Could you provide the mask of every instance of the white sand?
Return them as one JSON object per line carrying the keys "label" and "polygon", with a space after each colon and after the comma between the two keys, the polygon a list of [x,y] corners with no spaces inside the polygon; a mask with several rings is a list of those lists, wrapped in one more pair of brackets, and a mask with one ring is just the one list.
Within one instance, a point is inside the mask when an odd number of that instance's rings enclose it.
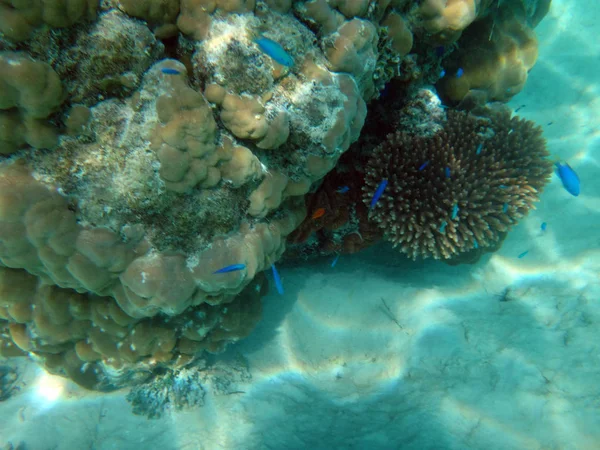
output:
{"label": "white sand", "polygon": [[[132,415],[122,393],[103,395],[86,393],[59,379],[52,379],[65,391],[56,402],[42,402],[31,367],[28,389],[0,405],[0,444],[24,442],[27,449],[320,449],[600,449],[600,130],[599,41],[600,7],[595,0],[555,1],[551,11],[538,28],[541,54],[523,93],[513,99],[512,106],[524,105],[519,114],[543,124],[552,154],[569,162],[581,177],[582,193],[577,199],[569,195],[554,176],[538,208],[511,233],[500,251],[473,266],[449,267],[439,262],[409,263],[384,246],[357,256],[342,257],[333,270],[327,260],[313,267],[281,270],[287,294],[283,297],[273,294],[265,299],[264,318],[251,337],[230,349],[228,355],[242,354],[249,362],[253,381],[235,386],[244,393],[217,396],[209,392],[205,407],[152,421]],[[510,301],[502,302],[498,296],[507,287],[511,287]],[[541,234],[540,223],[548,222],[548,230]],[[516,257],[527,249],[529,253],[521,259]],[[382,297],[391,310],[385,312]]]}

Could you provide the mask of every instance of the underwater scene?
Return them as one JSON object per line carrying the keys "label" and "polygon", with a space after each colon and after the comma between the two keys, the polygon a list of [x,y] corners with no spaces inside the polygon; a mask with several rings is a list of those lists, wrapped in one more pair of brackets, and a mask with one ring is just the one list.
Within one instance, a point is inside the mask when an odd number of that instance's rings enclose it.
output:
{"label": "underwater scene", "polygon": [[600,450],[600,11],[598,0],[0,0],[0,450],[158,449],[163,450]]}

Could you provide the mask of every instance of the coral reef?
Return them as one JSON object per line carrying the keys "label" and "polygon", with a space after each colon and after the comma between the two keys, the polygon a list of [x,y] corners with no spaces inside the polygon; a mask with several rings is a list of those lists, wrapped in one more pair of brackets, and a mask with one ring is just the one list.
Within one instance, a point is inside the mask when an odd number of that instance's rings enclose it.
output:
{"label": "coral reef", "polygon": [[401,132],[392,135],[374,151],[367,167],[363,201],[368,204],[382,179],[387,179],[389,183],[385,192],[370,214],[372,220],[378,223],[386,238],[412,259],[425,258],[448,259],[475,248],[494,246],[512,226],[532,208],[552,171],[541,129],[528,121],[514,117],[507,113],[495,112],[485,119],[459,112],[449,111],[444,129],[432,137],[420,137]]}
{"label": "coral reef", "polygon": [[[30,355],[51,371],[92,389],[106,390],[143,381],[150,371],[177,370],[206,351],[219,353],[229,343],[249,334],[260,315],[260,297],[266,290],[263,271],[282,258],[288,239],[311,244],[321,253],[358,251],[388,233],[384,219],[375,222],[362,201],[367,156],[380,142],[383,135],[400,128],[414,137],[446,132],[443,109],[434,93],[423,86],[438,80],[441,64],[463,64],[461,50],[437,52],[438,44],[470,39],[491,23],[495,28],[494,55],[513,55],[500,71],[495,65],[486,99],[509,99],[497,93],[509,86],[515,92],[523,85],[522,73],[532,66],[531,29],[547,11],[548,0],[494,2],[483,0],[409,2],[405,1],[177,0],[148,1],[116,0],[35,0],[30,2],[0,1],[0,201],[0,351],[3,356]],[[482,89],[475,73],[488,71],[489,60],[465,62],[463,85],[439,84],[448,100],[457,102]],[[177,405],[184,401],[172,392],[160,401]],[[234,263],[244,269],[221,274],[216,271]],[[367,133],[361,137],[369,103],[372,107]],[[312,213],[323,208],[326,214],[313,220]],[[366,189],[372,189],[372,176],[367,174]],[[487,240],[488,249],[499,236],[495,234]],[[360,137],[350,157],[343,156]],[[349,192],[336,192],[347,184]]]}

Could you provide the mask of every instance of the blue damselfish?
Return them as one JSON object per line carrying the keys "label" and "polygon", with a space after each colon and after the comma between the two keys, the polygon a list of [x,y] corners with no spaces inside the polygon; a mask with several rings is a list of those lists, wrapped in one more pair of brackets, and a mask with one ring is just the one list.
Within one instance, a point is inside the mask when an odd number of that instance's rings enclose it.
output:
{"label": "blue damselfish", "polygon": [[380,183],[377,189],[372,198],[369,209],[372,209],[380,198],[384,191],[388,183],[388,179],[383,179]]}
{"label": "blue damselfish", "polygon": [[289,67],[293,66],[294,62],[293,58],[290,56],[280,44],[270,39],[263,36],[259,36],[254,41],[259,47],[262,51],[278,63],[284,66]]}
{"label": "blue damselfish", "polygon": [[278,272],[274,264],[272,264],[271,267],[274,280],[276,289],[279,294],[282,295],[284,294],[284,291],[282,282]]}
{"label": "blue damselfish", "polygon": [[564,188],[573,196],[578,196],[580,193],[580,180],[575,172],[567,163],[563,163],[557,162],[556,165],[557,170],[557,174],[561,180]]}
{"label": "blue damselfish", "polygon": [[220,269],[212,273],[215,274],[227,273],[242,270],[246,268],[245,264],[234,264],[227,266]]}

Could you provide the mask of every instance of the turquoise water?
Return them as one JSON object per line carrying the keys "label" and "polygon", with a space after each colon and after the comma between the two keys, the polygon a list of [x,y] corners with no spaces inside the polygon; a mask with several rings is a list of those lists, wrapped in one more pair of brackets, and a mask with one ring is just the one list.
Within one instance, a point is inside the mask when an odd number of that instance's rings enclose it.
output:
{"label": "turquoise water", "polygon": [[[582,193],[576,197],[568,193],[554,173],[533,210],[511,230],[499,250],[483,255],[476,263],[453,266],[431,259],[412,261],[383,241],[354,254],[342,254],[332,268],[335,252],[321,257],[283,259],[277,263],[285,293],[281,296],[274,287],[270,268],[265,267],[270,286],[261,300],[262,310],[250,334],[215,355],[198,352],[194,363],[175,372],[177,382],[164,381],[170,372],[159,365],[143,369],[160,382],[131,396],[131,385],[143,385],[114,372],[112,382],[124,384],[120,390],[85,389],[67,377],[52,375],[40,367],[40,358],[33,349],[28,357],[1,359],[2,389],[0,399],[0,444],[9,449],[365,449],[600,449],[600,354],[599,350],[600,322],[600,88],[598,77],[600,46],[597,35],[600,6],[593,0],[574,2],[554,0],[549,12],[535,30],[539,43],[539,55],[522,91],[507,103],[513,110],[542,126],[551,160],[567,162],[579,176]],[[106,123],[118,129],[120,123],[136,123],[136,115],[124,116],[116,106],[106,106]],[[0,299],[9,302],[20,278],[4,275]],[[79,206],[90,217],[112,217],[110,211],[83,202]],[[187,279],[169,279],[165,298],[185,286]],[[129,171],[109,187],[120,194],[128,189]],[[17,341],[6,320],[0,320],[2,334]],[[208,195],[201,199],[217,210],[219,198]],[[255,150],[272,153],[266,161],[278,160],[281,149]],[[163,91],[146,89],[140,104]],[[33,289],[37,283],[26,277],[19,290]],[[135,154],[136,167],[143,167],[145,150]],[[138,135],[117,134],[123,142],[143,138]],[[170,238],[182,229],[165,227],[160,229]],[[166,38],[168,56],[175,57],[175,44]],[[141,108],[149,122],[156,119],[156,112]],[[169,61],[170,66],[184,72],[189,65]],[[13,267],[4,253],[0,253],[3,266]],[[157,331],[149,331],[147,340],[159,339]],[[239,197],[226,197],[230,210]],[[2,234],[3,252],[11,241]],[[40,180],[46,183],[48,174],[40,169]],[[269,216],[269,226],[281,217]],[[234,289],[224,281],[220,289]],[[109,193],[98,204],[113,199]],[[225,117],[214,123],[222,128]],[[223,35],[234,32],[224,26]]]}

